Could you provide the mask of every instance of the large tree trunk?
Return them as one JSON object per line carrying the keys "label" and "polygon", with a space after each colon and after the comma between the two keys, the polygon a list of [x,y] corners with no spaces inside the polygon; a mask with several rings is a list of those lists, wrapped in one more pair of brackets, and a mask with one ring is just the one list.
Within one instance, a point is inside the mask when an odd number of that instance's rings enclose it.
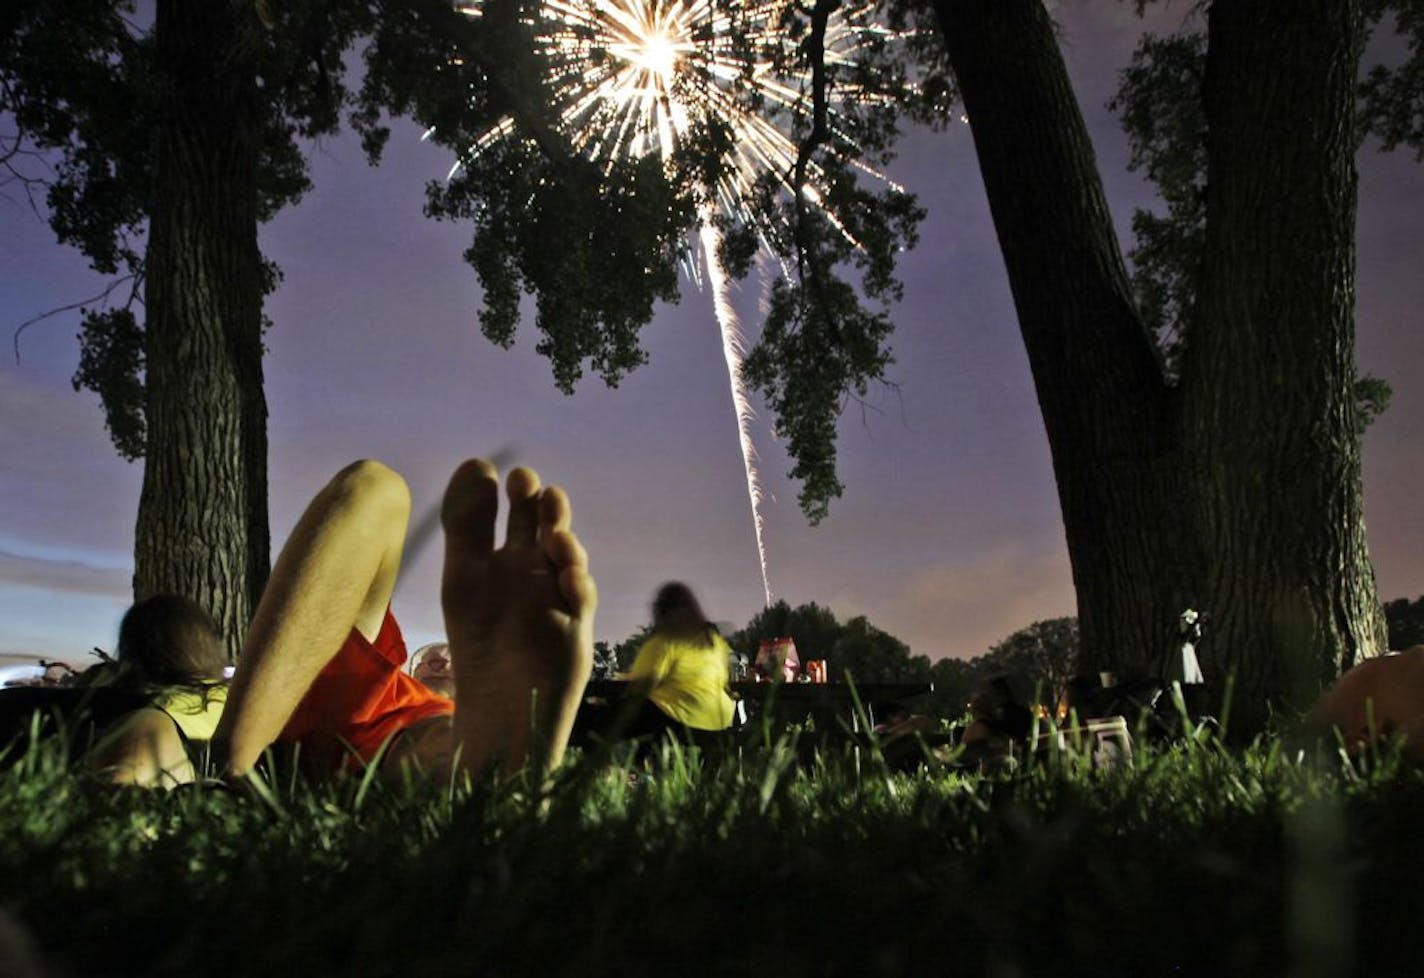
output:
{"label": "large tree trunk", "polygon": [[1355,0],[1236,0],[1211,7],[1205,101],[1209,129],[1207,231],[1196,319],[1191,325],[1183,378],[1197,526],[1211,557],[1210,588],[1202,600],[1213,615],[1211,638],[1203,647],[1206,668],[1234,672],[1248,712],[1271,695],[1301,706],[1338,671],[1383,648],[1384,633],[1365,536],[1354,382],[1355,109],[1361,23]]}
{"label": "large tree trunk", "polygon": [[1156,345],[1137,314],[1090,143],[1042,0],[938,0],[936,7],[974,139],[1049,440],[1077,596],[1084,662],[1089,669],[1155,675],[1173,646],[1177,615],[1194,602],[1201,569],[1193,535],[1183,528],[1185,513],[1174,392],[1168,387]]}
{"label": "large tree trunk", "polygon": [[261,268],[257,240],[257,93],[254,61],[256,37],[251,4],[230,0],[159,0],[156,13],[158,116],[155,138],[155,183],[146,263],[147,452],[136,532],[135,598],[163,592],[188,594],[209,610],[222,628],[231,655],[235,656],[268,573],[266,409],[261,364]]}
{"label": "large tree trunk", "polygon": [[1175,616],[1189,604],[1209,612],[1212,625],[1202,653],[1209,680],[1237,676],[1237,719],[1253,730],[1265,719],[1268,701],[1300,701],[1343,665],[1378,649],[1382,631],[1364,537],[1353,398],[1353,99],[1359,15],[1349,0],[1240,0],[1213,5],[1208,109],[1212,136],[1206,265],[1180,390],[1169,389],[1131,296],[1088,139],[1042,0],[937,0],[936,8],[972,130],[1050,442],[1081,618],[1084,660],[1090,666],[1153,673],[1173,642]]}

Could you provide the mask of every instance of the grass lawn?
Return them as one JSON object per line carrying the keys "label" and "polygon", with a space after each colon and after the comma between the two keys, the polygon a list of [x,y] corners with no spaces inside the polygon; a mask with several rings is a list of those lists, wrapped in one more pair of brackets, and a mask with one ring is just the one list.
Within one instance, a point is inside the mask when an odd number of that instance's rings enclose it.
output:
{"label": "grass lawn", "polygon": [[671,754],[649,778],[588,756],[566,766],[544,800],[521,784],[389,786],[372,780],[314,784],[280,773],[267,798],[200,787],[165,793],[106,789],[70,771],[50,744],[0,770],[0,975],[634,975],[837,976],[965,974],[979,976],[1411,976],[1424,970],[1424,841],[1424,775],[1378,758],[1362,773],[1325,758],[1302,762],[1268,740],[1242,752],[1192,744],[1138,751],[1133,765],[1103,772],[1049,761],[986,777],[939,770],[891,774],[874,752],[821,754],[807,763],[785,740],[718,760]]}

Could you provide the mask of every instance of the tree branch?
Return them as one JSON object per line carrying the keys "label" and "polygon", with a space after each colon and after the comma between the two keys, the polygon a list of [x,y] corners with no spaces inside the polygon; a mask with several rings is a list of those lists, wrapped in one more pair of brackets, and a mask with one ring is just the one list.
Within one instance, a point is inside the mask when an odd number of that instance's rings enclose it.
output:
{"label": "tree branch", "polygon": [[[0,171],[8,175],[0,179],[0,189],[16,182],[23,188],[29,207],[36,216],[45,219],[36,200],[36,188],[44,189],[50,187],[47,180],[28,175],[17,166],[17,160],[22,159],[36,160],[53,171],[44,152],[28,145],[26,129],[16,120],[14,133],[0,134]],[[16,100],[8,80],[0,81],[0,105],[13,106]]]}
{"label": "tree branch", "polygon": [[840,0],[816,0],[811,16],[811,28],[803,46],[812,70],[812,128],[798,146],[798,153],[791,177],[791,187],[795,210],[798,277],[804,281],[806,256],[808,249],[804,225],[805,211],[804,189],[811,160],[815,152],[829,136],[827,87],[828,81],[825,63],[825,36],[831,14],[840,7]]}
{"label": "tree branch", "polygon": [[110,295],[124,283],[130,281],[134,283],[126,306],[133,303],[137,297],[141,281],[141,274],[137,272],[122,276],[109,283],[101,292],[88,298],[54,308],[30,318],[17,326],[13,335],[13,349],[17,365],[21,362],[20,347],[20,336],[31,326],[61,313],[83,308],[97,302],[107,302]]}
{"label": "tree branch", "polygon": [[444,0],[417,0],[416,8],[428,22],[438,25],[444,22],[459,39],[461,49],[484,73],[489,84],[504,104],[505,112],[552,162],[563,162],[576,155],[570,142],[546,121],[542,101],[527,97],[518,75],[518,62],[499,43],[517,23],[513,17],[499,18],[504,9],[486,4],[486,13],[478,19],[487,29],[477,30],[470,27],[471,19]]}

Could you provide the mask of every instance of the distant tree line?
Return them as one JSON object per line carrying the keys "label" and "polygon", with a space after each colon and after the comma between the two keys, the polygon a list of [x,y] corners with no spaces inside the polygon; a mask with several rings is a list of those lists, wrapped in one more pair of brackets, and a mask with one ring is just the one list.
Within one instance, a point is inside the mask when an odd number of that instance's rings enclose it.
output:
{"label": "distant tree line", "polygon": [[[762,640],[791,636],[802,659],[827,659],[832,681],[885,682],[932,682],[935,690],[921,707],[929,716],[954,717],[963,714],[973,693],[992,677],[1004,676],[1021,699],[1055,704],[1081,665],[1078,618],[1069,616],[1036,621],[1012,633],[982,654],[971,659],[947,658],[932,661],[927,655],[913,653],[906,643],[858,615],[842,623],[831,610],[813,602],[792,607],[782,599],[757,614],[743,628],[725,636],[733,650],[753,660]],[[1388,625],[1390,649],[1400,650],[1424,643],[1424,597],[1400,598],[1384,603],[1383,609]],[[620,643],[597,642],[599,657],[621,672],[629,668],[639,647],[652,633],[647,624]]]}
{"label": "distant tree line", "polygon": [[[1076,668],[1079,647],[1077,619],[1070,617],[1038,621],[1016,632],[973,659],[944,658],[933,662],[927,655],[913,653],[906,643],[869,622],[864,615],[840,622],[831,610],[813,602],[792,607],[784,599],[757,613],[745,627],[725,636],[733,650],[753,660],[762,640],[789,636],[795,641],[801,660],[826,659],[832,681],[883,682],[932,682],[935,691],[920,707],[927,714],[954,718],[964,712],[974,691],[992,676],[1006,676],[1020,696],[1054,700]],[[652,631],[646,625],[620,643],[597,642],[598,658],[619,671],[629,669],[638,649]]]}
{"label": "distant tree line", "polygon": [[1388,630],[1389,648],[1393,650],[1404,650],[1424,643],[1424,595],[1412,600],[1402,597],[1386,602],[1383,607]]}
{"label": "distant tree line", "polygon": [[733,649],[752,657],[763,639],[785,636],[793,637],[803,661],[808,658],[826,658],[832,681],[886,682],[930,681],[935,689],[922,708],[928,714],[949,717],[962,715],[974,691],[994,676],[1006,676],[1020,697],[1055,701],[1077,667],[1079,648],[1077,619],[1069,617],[1038,621],[1010,635],[983,654],[968,660],[949,657],[933,661],[926,655],[913,653],[906,643],[870,623],[865,616],[856,616],[841,624],[830,610],[813,603],[792,607],[782,600],[755,616],[745,628],[728,637]]}

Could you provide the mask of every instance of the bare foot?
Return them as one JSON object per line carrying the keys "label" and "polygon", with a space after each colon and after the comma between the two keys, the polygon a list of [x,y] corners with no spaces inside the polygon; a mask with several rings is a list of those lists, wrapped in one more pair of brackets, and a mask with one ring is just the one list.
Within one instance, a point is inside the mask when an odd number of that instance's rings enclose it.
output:
{"label": "bare foot", "polygon": [[498,474],[489,462],[471,459],[457,468],[446,490],[441,515],[446,537],[442,602],[456,685],[455,733],[464,769],[477,774],[497,762],[509,773],[532,761],[544,771],[560,762],[591,670],[596,589],[585,551],[570,528],[572,516],[568,497],[556,487],[541,489],[538,474],[526,468],[514,468],[507,481],[510,510],[505,544],[497,550],[493,547],[498,498]]}

